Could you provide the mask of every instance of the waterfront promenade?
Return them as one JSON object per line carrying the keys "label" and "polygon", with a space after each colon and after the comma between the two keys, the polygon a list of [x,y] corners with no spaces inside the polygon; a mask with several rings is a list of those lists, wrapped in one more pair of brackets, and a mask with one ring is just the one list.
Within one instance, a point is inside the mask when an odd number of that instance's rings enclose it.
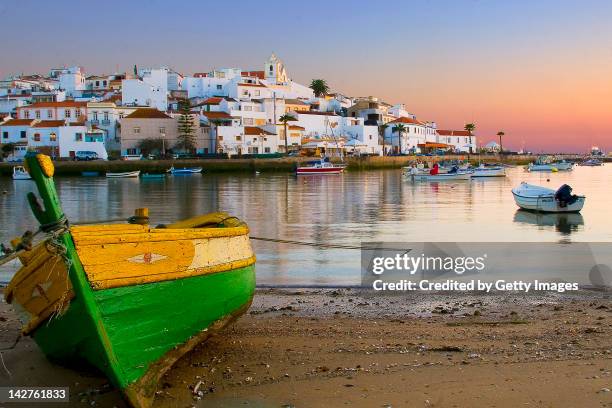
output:
{"label": "waterfront promenade", "polygon": [[[261,171],[292,172],[299,163],[316,160],[314,157],[285,157],[283,158],[260,158],[204,159],[152,160],[141,160],[125,161],[121,160],[107,161],[85,161],[81,162],[65,161],[56,161],[55,166],[57,175],[80,175],[82,171],[116,172],[140,170],[144,172],[164,172],[173,165],[177,168],[184,167],[202,167],[204,172],[248,172]],[[425,162],[433,162],[447,160],[467,160],[468,154],[463,155],[427,156],[387,156],[349,157],[344,160],[348,166],[348,170],[367,170],[400,168],[416,161]],[[503,156],[503,163],[518,165],[523,165],[535,160],[537,156],[529,155]],[[500,155],[483,155],[471,154],[470,161],[475,164],[479,161],[486,162],[500,162]],[[14,163],[0,163],[0,175],[11,175]],[[571,160],[578,159],[579,155],[564,155],[563,158]]]}

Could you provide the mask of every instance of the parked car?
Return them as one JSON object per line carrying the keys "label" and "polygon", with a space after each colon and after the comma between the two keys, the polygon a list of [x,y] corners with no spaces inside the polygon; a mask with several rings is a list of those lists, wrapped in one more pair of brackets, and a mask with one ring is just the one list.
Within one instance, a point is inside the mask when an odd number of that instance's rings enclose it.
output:
{"label": "parked car", "polygon": [[77,151],[75,154],[74,160],[77,161],[83,161],[98,160],[99,158],[98,154],[96,152],[90,151]]}

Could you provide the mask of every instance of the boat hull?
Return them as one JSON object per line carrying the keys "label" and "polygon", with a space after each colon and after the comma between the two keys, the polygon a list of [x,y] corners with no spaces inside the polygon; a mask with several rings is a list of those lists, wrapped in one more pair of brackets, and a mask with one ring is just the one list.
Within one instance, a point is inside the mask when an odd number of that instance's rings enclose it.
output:
{"label": "boat hull", "polygon": [[[247,310],[253,297],[255,282],[254,265],[230,271],[142,285],[127,286],[94,291],[94,299],[99,308],[101,319],[98,324],[105,328],[107,346],[100,340],[86,314],[79,299],[73,299],[69,308],[62,316],[53,320],[53,324],[43,324],[35,332],[33,337],[45,354],[54,362],[66,365],[78,364],[84,360],[102,370],[123,393],[132,405],[146,407],[151,405],[159,378],[184,354],[235,319]],[[108,348],[112,349],[112,354],[118,364],[114,369],[105,356]]]}
{"label": "boat hull", "polygon": [[324,167],[320,168],[308,167],[301,167],[297,169],[297,175],[317,175],[322,174],[320,175],[333,174],[339,174],[344,171],[344,167]]}
{"label": "boat hull", "polygon": [[421,174],[409,175],[410,178],[415,181],[443,181],[466,180],[470,180],[472,176],[472,173],[445,173],[441,174],[434,175],[426,174]]}
{"label": "boat hull", "polygon": [[194,168],[174,169],[170,169],[169,172],[174,175],[185,175],[201,173],[202,172],[202,168],[200,167],[198,168]]}
{"label": "boat hull", "polygon": [[505,169],[503,168],[476,168],[473,173],[471,177],[504,177],[506,176]]}
{"label": "boat hull", "polygon": [[133,172],[126,172],[110,173],[106,173],[106,177],[109,178],[138,178],[140,174],[140,171],[135,171]]}
{"label": "boat hull", "polygon": [[512,192],[516,205],[525,210],[552,213],[569,213],[582,211],[585,201],[585,197],[581,196],[575,202],[562,208],[554,197],[554,194],[537,196],[525,196],[514,190]]}

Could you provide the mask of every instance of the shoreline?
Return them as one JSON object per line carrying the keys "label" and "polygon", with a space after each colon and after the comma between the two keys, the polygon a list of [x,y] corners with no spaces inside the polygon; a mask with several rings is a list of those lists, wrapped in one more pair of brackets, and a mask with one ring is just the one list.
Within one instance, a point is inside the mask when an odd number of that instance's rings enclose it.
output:
{"label": "shoreline", "polygon": [[[445,292],[378,295],[354,289],[257,289],[252,306],[248,312],[225,330],[180,359],[159,383],[155,407],[196,406],[224,407],[247,406],[259,407],[390,406],[532,406],[612,406],[612,375],[612,296],[606,292],[581,291],[571,294],[458,294]],[[14,349],[2,351],[3,360],[12,377],[0,368],[0,385],[61,385],[71,387],[71,402],[61,406],[125,406],[119,395],[99,373],[64,368],[49,363],[31,338],[22,338]],[[0,306],[0,348],[10,347],[19,332],[19,324],[10,306],[3,302]]]}
{"label": "shoreline", "polygon": [[[260,158],[242,159],[238,158],[226,159],[144,160],[124,161],[120,160],[104,161],[84,161],[78,162],[61,160],[54,162],[56,175],[63,176],[81,176],[82,171],[97,171],[102,174],[107,171],[118,172],[134,171],[139,170],[143,172],[164,172],[173,165],[177,167],[202,167],[204,173],[252,173],[256,171],[263,172],[294,172],[297,165],[309,161],[315,160],[315,157],[286,157],[284,158]],[[359,171],[385,169],[398,169],[417,160],[424,162],[447,160],[467,160],[467,154],[463,155],[431,156],[381,156],[354,158],[346,158],[347,170],[352,171]],[[502,160],[506,163],[516,165],[522,165],[534,160],[536,156],[505,156]],[[22,165],[18,163],[8,163],[2,162],[0,166],[0,175],[11,176],[14,165]],[[491,162],[500,162],[499,155],[482,155],[479,160],[484,163]],[[477,154],[472,154],[470,161],[476,165],[479,159]]]}

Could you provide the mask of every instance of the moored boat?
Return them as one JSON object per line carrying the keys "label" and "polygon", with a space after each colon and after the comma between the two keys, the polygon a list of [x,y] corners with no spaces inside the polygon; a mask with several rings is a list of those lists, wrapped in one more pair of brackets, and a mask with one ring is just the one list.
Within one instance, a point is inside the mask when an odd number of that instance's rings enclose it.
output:
{"label": "moored boat", "polygon": [[[61,207],[53,181],[54,168],[48,156],[28,152],[26,162],[42,200],[41,205],[32,192],[28,197],[30,206],[44,233],[50,236],[29,250],[20,250],[18,254],[23,266],[15,275],[4,291],[5,301],[17,306],[23,325],[22,332],[32,337],[49,359],[61,363],[87,362],[104,372],[112,383],[121,390],[128,403],[135,407],[150,407],[155,395],[157,381],[180,357],[246,311],[251,303],[255,285],[254,255],[250,245],[247,224],[225,213],[214,213],[156,228],[148,226],[148,212],[142,209],[126,224],[77,226],[69,225]],[[15,239],[12,244],[17,249],[23,246]]]}
{"label": "moored boat", "polygon": [[473,170],[472,177],[505,177],[506,175],[504,167],[500,166],[487,166],[481,165]]}
{"label": "moored boat", "polygon": [[100,176],[100,172],[96,171],[82,171],[81,174],[84,177],[96,177]]}
{"label": "moored boat", "polygon": [[138,171],[126,172],[107,172],[106,175],[107,178],[138,178],[140,174],[140,173],[139,169]]}
{"label": "moored boat", "polygon": [[571,195],[572,189],[569,185],[563,185],[557,190],[552,189],[540,186],[533,185],[523,182],[517,187],[512,189],[512,194],[517,205],[521,208],[526,210],[555,213],[572,212],[578,212],[583,208],[585,201],[585,196]]}
{"label": "moored boat", "polygon": [[202,171],[202,167],[184,168],[174,168],[174,166],[171,167],[171,168],[166,171],[170,173],[173,175],[185,175],[201,173]]}
{"label": "moored boat", "polygon": [[14,166],[13,169],[12,178],[15,180],[29,180],[32,178],[23,166]]}
{"label": "moored boat", "polygon": [[142,179],[164,179],[166,176],[166,174],[164,173],[145,173],[141,174],[141,176]]}
{"label": "moored boat", "polygon": [[346,166],[338,165],[334,164],[324,159],[320,160],[314,161],[307,163],[307,166],[301,166],[297,167],[296,174],[299,175],[306,175],[329,174],[339,174],[343,172]]}
{"label": "moored boat", "polygon": [[436,181],[459,180],[470,180],[472,176],[472,172],[455,172],[453,173],[450,172],[446,173],[441,173],[433,175],[425,173],[411,174],[407,175],[414,181]]}
{"label": "moored boat", "polygon": [[601,166],[604,164],[598,159],[592,158],[579,163],[580,166],[590,166],[592,167],[597,166]]}

